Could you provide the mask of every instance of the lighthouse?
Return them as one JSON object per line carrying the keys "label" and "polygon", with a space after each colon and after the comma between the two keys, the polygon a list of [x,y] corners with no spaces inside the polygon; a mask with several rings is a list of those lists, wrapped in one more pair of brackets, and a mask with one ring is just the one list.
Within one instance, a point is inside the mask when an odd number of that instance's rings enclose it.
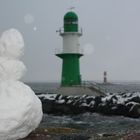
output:
{"label": "lighthouse", "polygon": [[80,85],[81,83],[80,65],[80,64],[79,60],[81,56],[83,56],[80,46],[79,39],[81,35],[82,37],[82,30],[79,30],[78,19],[78,17],[76,13],[72,11],[70,11],[66,13],[64,17],[64,22],[63,29],[61,29],[59,30],[59,34],[63,39],[63,47],[61,52],[55,55],[62,59],[62,68],[61,85],[62,87]]}
{"label": "lighthouse", "polygon": [[78,18],[77,14],[71,10],[64,15],[64,23],[63,28],[59,30],[59,34],[63,39],[63,45],[62,50],[56,53],[56,57],[57,56],[62,59],[62,67],[61,86],[57,89],[56,93],[58,94],[67,95],[90,95],[98,96],[99,95],[104,95],[104,94],[92,85],[88,85],[82,84],[82,80],[80,72],[80,59],[83,55],[83,54],[80,47],[79,39],[82,35],[82,29],[79,29]]}

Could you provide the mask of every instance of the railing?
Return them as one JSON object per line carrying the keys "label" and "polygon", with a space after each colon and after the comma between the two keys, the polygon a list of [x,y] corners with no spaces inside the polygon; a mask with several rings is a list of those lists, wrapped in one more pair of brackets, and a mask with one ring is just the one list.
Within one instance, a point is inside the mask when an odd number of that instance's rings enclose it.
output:
{"label": "railing", "polygon": [[61,48],[55,48],[55,54],[70,53],[72,54],[76,53],[77,55],[77,53],[82,54],[84,54],[84,50],[81,48],[77,49],[79,50],[70,51],[72,52],[65,51]]}
{"label": "railing", "polygon": [[76,32],[65,32],[63,27],[56,31],[57,33],[58,31],[60,35],[64,35],[66,33],[78,33],[80,35],[84,34],[83,33],[83,32],[82,28],[78,28],[78,31]]}
{"label": "railing", "polygon": [[83,80],[81,85],[78,86],[85,87],[86,88],[87,87],[92,89],[93,87],[93,90],[96,90],[104,94],[106,92],[101,88],[100,88],[96,82],[84,81]]}
{"label": "railing", "polygon": [[83,80],[81,86],[87,87],[92,86],[93,86],[99,89],[97,86],[96,82],[84,81]]}

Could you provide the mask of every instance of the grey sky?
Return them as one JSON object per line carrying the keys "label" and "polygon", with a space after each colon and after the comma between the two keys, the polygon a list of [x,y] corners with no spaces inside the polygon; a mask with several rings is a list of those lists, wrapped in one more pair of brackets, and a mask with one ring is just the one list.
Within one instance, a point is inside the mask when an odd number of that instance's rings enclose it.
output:
{"label": "grey sky", "polygon": [[62,39],[56,32],[56,30],[63,26],[63,18],[64,14],[68,11],[69,7],[73,6],[77,8],[74,10],[79,16],[79,23],[82,28],[84,33],[80,40],[81,46],[87,47],[86,52],[88,48],[92,50],[89,46],[94,46],[94,51],[82,57],[81,62],[81,72],[83,80],[102,80],[104,70],[108,71],[108,76],[109,80],[140,80],[140,0],[0,0],[0,33],[10,28],[16,28],[23,34],[26,45],[25,50],[25,54],[23,60],[26,65],[28,70],[24,79],[26,81],[56,81],[60,80],[61,76],[61,60],[55,56],[55,48],[62,48]]}

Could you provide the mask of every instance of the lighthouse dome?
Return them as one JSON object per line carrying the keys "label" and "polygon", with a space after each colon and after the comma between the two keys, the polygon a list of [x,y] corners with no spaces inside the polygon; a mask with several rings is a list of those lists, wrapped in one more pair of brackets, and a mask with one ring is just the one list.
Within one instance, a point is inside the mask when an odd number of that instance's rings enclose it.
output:
{"label": "lighthouse dome", "polygon": [[73,20],[77,21],[78,19],[78,17],[76,13],[71,11],[69,12],[67,12],[64,17],[64,20]]}
{"label": "lighthouse dome", "polygon": [[64,17],[64,31],[67,32],[77,32],[78,30],[78,18],[77,14],[71,11],[69,12],[67,12]]}

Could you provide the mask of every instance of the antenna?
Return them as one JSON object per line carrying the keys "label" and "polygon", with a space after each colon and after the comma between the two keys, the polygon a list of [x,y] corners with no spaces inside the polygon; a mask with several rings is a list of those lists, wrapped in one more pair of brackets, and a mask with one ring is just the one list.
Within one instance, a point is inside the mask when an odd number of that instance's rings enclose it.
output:
{"label": "antenna", "polygon": [[75,9],[75,7],[70,7],[69,10],[71,11]]}

